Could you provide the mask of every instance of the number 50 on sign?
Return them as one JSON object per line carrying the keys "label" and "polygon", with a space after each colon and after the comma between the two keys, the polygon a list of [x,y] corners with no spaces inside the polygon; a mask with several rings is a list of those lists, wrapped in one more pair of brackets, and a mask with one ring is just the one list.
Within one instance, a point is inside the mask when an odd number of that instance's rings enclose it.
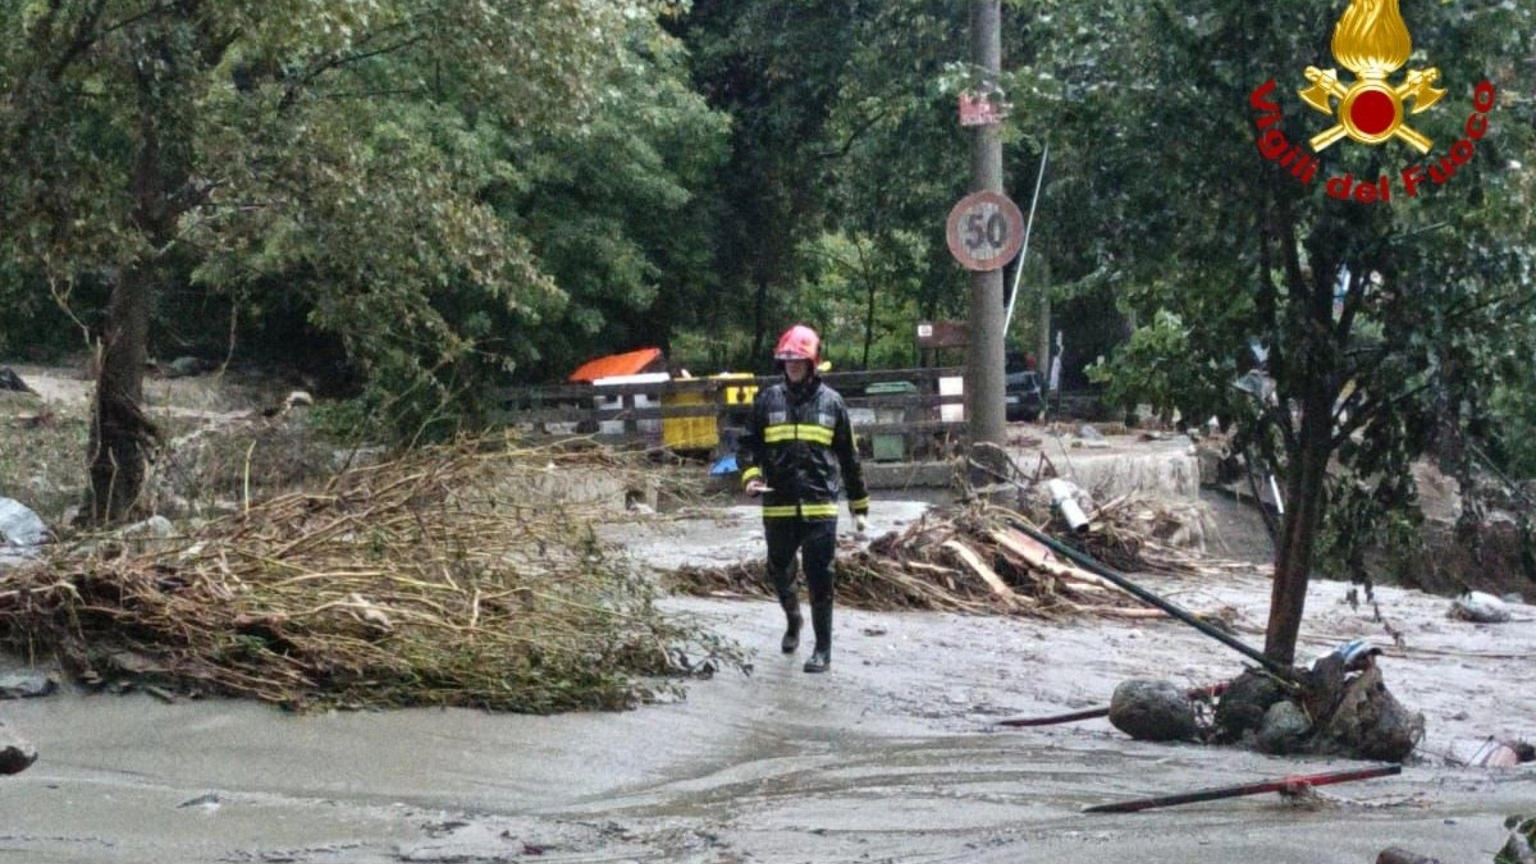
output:
{"label": "number 50 on sign", "polygon": [[949,214],[946,229],[946,237],[949,248],[956,260],[969,271],[986,271],[1000,269],[1019,253],[1023,239],[1023,219],[1019,208],[1006,196],[990,191],[972,193],[956,204]]}

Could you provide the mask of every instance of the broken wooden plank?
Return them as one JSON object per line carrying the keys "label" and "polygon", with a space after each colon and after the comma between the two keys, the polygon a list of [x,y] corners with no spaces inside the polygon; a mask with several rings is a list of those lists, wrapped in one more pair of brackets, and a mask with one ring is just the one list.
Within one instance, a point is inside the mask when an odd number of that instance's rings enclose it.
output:
{"label": "broken wooden plank", "polygon": [[1119,592],[1119,587],[1096,575],[1058,559],[1052,551],[1037,541],[1015,530],[993,530],[990,535],[1004,549],[1017,555],[1030,567],[1058,578]]}
{"label": "broken wooden plank", "polygon": [[1013,591],[1000,576],[971,549],[958,540],[948,540],[942,546],[951,550],[985,582],[995,594],[1011,604],[1016,604],[1025,599]]}
{"label": "broken wooden plank", "polygon": [[1137,620],[1172,617],[1163,610],[1152,608],[1125,608],[1125,607],[1072,604],[1077,611],[1084,613],[1129,620]]}

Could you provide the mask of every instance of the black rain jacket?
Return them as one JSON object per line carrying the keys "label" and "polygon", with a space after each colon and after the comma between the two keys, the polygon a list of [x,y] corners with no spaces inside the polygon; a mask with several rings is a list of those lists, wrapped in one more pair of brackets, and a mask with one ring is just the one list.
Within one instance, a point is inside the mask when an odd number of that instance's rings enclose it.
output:
{"label": "black rain jacket", "polygon": [[869,503],[848,414],[843,398],[814,375],[798,388],[784,381],[758,391],[746,434],[740,439],[737,456],[743,484],[760,477],[771,490],[763,495],[763,518],[837,519],[837,497],[845,489],[853,514],[862,515],[868,513]]}

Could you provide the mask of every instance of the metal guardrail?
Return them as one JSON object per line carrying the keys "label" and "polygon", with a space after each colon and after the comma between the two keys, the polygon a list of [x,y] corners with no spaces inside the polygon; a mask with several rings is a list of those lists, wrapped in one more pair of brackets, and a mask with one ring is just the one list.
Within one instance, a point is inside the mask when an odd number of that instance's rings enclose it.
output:
{"label": "metal guardrail", "polygon": [[[743,424],[752,400],[744,397],[743,388],[763,388],[783,380],[778,376],[758,376],[751,378],[690,378],[648,383],[606,385],[578,384],[501,388],[487,394],[495,406],[491,418],[496,423],[518,426],[529,434],[557,436],[586,433],[616,444],[659,439],[659,432],[642,430],[640,422],[715,417],[717,431],[727,433]],[[941,420],[941,406],[964,404],[963,395],[939,395],[939,378],[963,377],[963,367],[926,368],[824,373],[822,380],[841,393],[856,419],[856,429],[861,437],[898,434],[906,438],[906,452],[919,450],[925,436],[961,431],[964,423]],[[874,384],[910,381],[918,392],[868,395],[866,391]],[[901,415],[900,422],[857,422],[868,419],[872,411],[876,417]],[[621,434],[599,432],[606,426],[611,429],[616,421],[623,424]],[[691,396],[683,405],[672,397]],[[619,403],[601,407],[598,401]]]}

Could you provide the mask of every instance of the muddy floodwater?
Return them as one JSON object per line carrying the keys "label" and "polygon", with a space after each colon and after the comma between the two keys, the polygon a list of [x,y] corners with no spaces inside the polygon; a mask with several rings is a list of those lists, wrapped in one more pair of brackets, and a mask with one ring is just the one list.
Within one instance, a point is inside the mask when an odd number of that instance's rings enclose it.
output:
{"label": "muddy floodwater", "polygon": [[[42,754],[31,770],[0,780],[0,862],[483,862],[524,861],[846,862],[1372,862],[1383,847],[1398,845],[1451,862],[1492,861],[1507,814],[1536,812],[1536,770],[1456,768],[1445,756],[1464,740],[1536,737],[1536,689],[1530,684],[1536,645],[1536,607],[1518,606],[1512,624],[1480,625],[1448,620],[1446,599],[1379,588],[1380,614],[1343,603],[1348,586],[1324,582],[1312,586],[1300,653],[1308,660],[1346,638],[1369,636],[1389,649],[1381,661],[1388,684],[1406,705],[1425,714],[1428,737],[1398,777],[1328,787],[1301,806],[1272,794],[1127,815],[1086,815],[1082,807],[1119,800],[1354,766],[1348,761],[1268,757],[1234,749],[1132,742],[1101,720],[1035,730],[997,731],[996,719],[1100,706],[1124,678],[1148,674],[1194,685],[1230,679],[1244,658],[1175,621],[1037,621],[837,610],[832,674],[811,677],[776,650],[782,617],[769,600],[673,599],[667,605],[759,650],[750,676],[727,672],[690,686],[687,700],[622,713],[527,718],[454,709],[295,716],[255,704],[211,700],[165,705],[148,696],[66,695],[0,704],[0,721],[24,733]],[[749,509],[731,518],[614,529],[637,559],[654,563],[725,561],[758,554],[760,530]],[[1145,584],[1200,612],[1232,606],[1242,638],[1260,645],[1269,585],[1258,575],[1212,581],[1149,577]],[[876,530],[917,517],[921,504],[878,508]]]}

